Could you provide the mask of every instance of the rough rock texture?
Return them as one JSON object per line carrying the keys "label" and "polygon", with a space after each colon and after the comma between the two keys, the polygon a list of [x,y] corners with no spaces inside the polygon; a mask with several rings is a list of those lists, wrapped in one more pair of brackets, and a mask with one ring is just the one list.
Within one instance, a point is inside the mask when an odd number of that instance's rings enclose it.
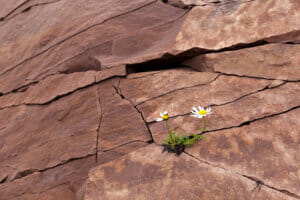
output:
{"label": "rough rock texture", "polygon": [[213,134],[207,134],[207,140],[200,145],[196,145],[186,150],[197,158],[222,167],[233,170],[238,173],[242,174],[262,180],[265,184],[273,186],[282,190],[290,191],[300,196],[299,187],[300,189],[300,174],[299,163],[300,157],[299,155],[300,147],[299,143],[300,139],[299,129],[300,119],[300,107],[290,112],[277,116],[251,123],[250,125],[216,132]]}
{"label": "rough rock texture", "polygon": [[[207,72],[189,72],[189,78],[179,70],[174,70],[173,73],[169,71],[157,73],[150,77],[145,77],[121,81],[120,88],[123,95],[134,103],[139,104],[137,107],[141,110],[147,122],[154,121],[159,115],[159,113],[165,110],[169,110],[169,116],[174,116],[190,112],[192,107],[200,105],[203,106],[207,106],[211,104],[222,104],[233,101],[246,94],[267,88],[266,87],[272,82],[267,80],[258,80],[247,78],[241,78],[233,76],[218,76],[218,74]],[[164,77],[168,74],[177,74],[176,79],[178,84],[173,84],[173,77],[168,78]],[[151,83],[156,83],[152,88],[146,86]],[[150,80],[155,76],[157,83]],[[153,95],[158,94],[155,96],[150,96],[149,94]],[[166,83],[172,85],[170,86],[166,85]],[[134,87],[138,87],[134,91]],[[183,84],[180,84],[181,80]]]}
{"label": "rough rock texture", "polygon": [[7,108],[0,111],[0,144],[1,148],[0,155],[0,163],[1,161],[0,171],[7,175],[9,180],[20,178],[30,173],[59,165],[71,159],[83,157],[87,155],[95,154],[96,150],[97,130],[101,116],[101,112],[98,101],[96,85],[87,89],[81,90],[48,105],[40,106],[20,106],[11,108]]}
{"label": "rough rock texture", "polygon": [[[157,199],[161,200],[166,199],[234,199],[293,199],[279,192],[275,192],[264,186],[259,190],[255,189],[256,183],[238,174],[208,165],[184,154],[179,157],[172,155],[161,154],[162,148],[156,145],[151,145],[143,149],[131,153],[119,160],[102,165],[90,171],[86,191],[85,200],[99,200],[136,199],[145,199],[143,200]],[[231,187],[222,187],[226,185]]]}
{"label": "rough rock texture", "polygon": [[130,102],[126,100],[121,98],[121,97],[113,86],[111,80],[99,85],[98,90],[100,99],[101,111],[102,118],[99,127],[98,150],[107,150],[121,145],[129,142],[133,140],[136,141],[145,141],[143,142],[151,141],[151,136],[139,112],[134,108]]}
{"label": "rough rock texture", "polygon": [[215,6],[234,3],[238,4],[243,3],[249,2],[254,0],[180,0],[183,4],[187,6],[188,5],[193,5],[204,6],[215,5]]}
{"label": "rough rock texture", "polygon": [[[212,106],[213,114],[208,117],[207,126],[208,130],[216,130],[231,127],[236,127],[253,120],[258,119],[287,111],[294,108],[298,107],[300,102],[300,83],[286,83],[286,84],[275,88],[262,90],[230,102],[230,101],[220,103],[220,105]],[[179,116],[171,119],[172,126],[176,131],[193,132],[198,133],[201,126],[202,128],[202,120],[189,116],[189,113],[179,113],[176,115],[185,114],[184,116]],[[168,133],[163,121],[158,123],[151,123],[150,128],[155,142],[161,143]],[[198,101],[201,106],[208,106],[205,102]],[[175,99],[188,96],[186,95],[172,97]],[[224,98],[219,95],[220,100]],[[215,98],[218,98],[218,95],[214,95]],[[186,110],[188,110],[188,105],[186,105]],[[184,107],[184,104],[178,107]],[[158,108],[158,110],[162,110],[162,108]],[[194,103],[189,105],[195,105]],[[187,102],[183,100],[182,102]],[[197,92],[201,93],[202,91]]]}
{"label": "rough rock texture", "polygon": [[125,66],[121,66],[119,67],[114,67],[110,69],[104,70],[97,72],[93,71],[72,73],[70,74],[63,74],[50,76],[39,82],[39,84],[33,85],[26,88],[26,91],[17,93],[13,92],[4,96],[0,100],[0,109],[11,106],[15,106],[23,104],[27,105],[38,104],[44,104],[48,103],[52,101],[56,98],[66,95],[80,89],[97,83],[103,80],[116,76],[126,76],[126,71]]}
{"label": "rough rock texture", "polygon": [[183,64],[194,68],[200,71],[214,71],[229,74],[235,74],[241,76],[246,76],[261,77],[271,79],[278,79],[294,81],[300,80],[300,45],[284,44],[271,44],[252,48],[243,49],[235,51],[208,54],[199,56],[185,62]]}
{"label": "rough rock texture", "polygon": [[85,158],[68,162],[67,164],[59,166],[55,168],[42,172],[37,172],[20,179],[14,181],[9,183],[0,185],[0,199],[3,200],[46,200],[75,200],[84,198],[85,190],[85,185],[87,177],[88,171],[96,164],[94,155],[89,157]]}
{"label": "rough rock texture", "polygon": [[[144,199],[300,199],[299,174],[299,109],[300,103],[299,64],[300,23],[299,0],[198,0],[171,0],[167,1],[153,0],[8,0],[0,0],[0,200],[28,200]],[[171,127],[178,131],[197,132],[203,121],[189,116],[192,106],[212,106],[213,114],[208,117],[208,132],[204,133],[207,139],[199,142],[178,157],[168,153],[162,154],[160,145],[167,133],[164,122],[155,122],[161,111],[169,110]]]}
{"label": "rough rock texture", "polygon": [[[192,47],[197,47],[203,49],[219,50],[224,48],[243,44],[252,43],[263,40],[268,41],[293,41],[293,34],[299,34],[300,25],[298,19],[300,16],[299,10],[300,2],[297,0],[285,0],[281,1],[273,0],[256,0],[249,3],[240,4],[236,3],[230,3],[215,7],[199,7],[201,6],[194,7],[186,18],[176,38],[175,49],[182,51],[190,49]],[[287,14],[290,17],[282,17]]]}

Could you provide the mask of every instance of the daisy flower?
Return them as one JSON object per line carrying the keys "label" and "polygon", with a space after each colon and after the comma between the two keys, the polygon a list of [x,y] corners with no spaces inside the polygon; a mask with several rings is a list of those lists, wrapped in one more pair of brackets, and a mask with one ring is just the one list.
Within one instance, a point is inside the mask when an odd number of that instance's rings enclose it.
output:
{"label": "daisy flower", "polygon": [[212,114],[211,107],[207,107],[206,110],[204,107],[198,106],[198,110],[196,107],[193,107],[191,113],[192,111],[192,115],[190,116],[197,118],[202,118],[210,114]]}
{"label": "daisy flower", "polygon": [[166,111],[162,113],[160,113],[160,115],[161,117],[156,119],[156,121],[160,121],[167,120],[169,119],[168,112]]}

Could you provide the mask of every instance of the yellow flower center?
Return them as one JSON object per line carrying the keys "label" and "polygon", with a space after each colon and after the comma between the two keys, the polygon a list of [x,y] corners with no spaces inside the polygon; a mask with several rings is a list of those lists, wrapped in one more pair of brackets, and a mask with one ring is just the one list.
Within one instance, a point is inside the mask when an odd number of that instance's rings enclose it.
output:
{"label": "yellow flower center", "polygon": [[203,115],[207,114],[206,110],[200,110],[199,113],[199,115]]}
{"label": "yellow flower center", "polygon": [[162,119],[166,120],[170,119],[169,118],[168,114],[164,115],[163,115]]}

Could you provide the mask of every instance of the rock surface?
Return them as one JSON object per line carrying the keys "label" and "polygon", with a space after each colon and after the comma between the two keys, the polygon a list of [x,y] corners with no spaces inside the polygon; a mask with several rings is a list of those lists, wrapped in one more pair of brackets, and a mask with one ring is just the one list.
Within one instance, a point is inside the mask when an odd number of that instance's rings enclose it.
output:
{"label": "rock surface", "polygon": [[235,74],[241,76],[246,76],[259,77],[271,79],[277,79],[295,81],[300,80],[300,45],[282,44],[271,44],[258,47],[243,49],[235,51],[218,53],[208,54],[196,57],[183,63],[183,64],[194,68],[200,71],[214,71],[229,74]]}
{"label": "rock surface", "polygon": [[[27,200],[165,199],[300,199],[299,172],[299,123],[300,89],[299,81],[300,5],[298,0],[171,0],[167,1],[153,0],[100,0],[12,0],[8,1],[0,0],[0,200]],[[213,113],[207,117],[209,131],[204,133],[207,139],[198,142],[178,157],[168,153],[162,154],[160,145],[168,133],[164,123],[155,121],[161,112],[168,110],[172,126],[176,131],[199,132],[202,121],[189,116],[192,106],[212,106]]]}
{"label": "rock surface", "polygon": [[299,130],[300,118],[300,107],[290,112],[280,115],[254,122],[247,126],[243,126],[239,128],[235,128],[228,130],[219,131],[212,134],[207,134],[207,139],[206,141],[187,149],[187,152],[200,159],[221,167],[232,170],[237,173],[246,175],[263,181],[266,185],[271,185],[282,190],[290,191],[300,196],[299,187],[300,189],[300,175],[299,162],[300,158],[299,154],[300,148],[299,144],[300,138]]}
{"label": "rock surface", "polygon": [[[259,190],[254,190],[256,183],[238,174],[214,167],[199,161],[184,154],[179,157],[172,155],[161,154],[162,148],[156,145],[150,145],[150,146],[134,152],[114,162],[107,163],[96,168],[90,171],[86,191],[85,200],[99,200],[136,199],[143,199],[147,200],[154,199],[192,199],[190,200],[199,199],[293,199],[278,192],[274,192],[264,186]],[[228,184],[228,188],[222,186]]]}

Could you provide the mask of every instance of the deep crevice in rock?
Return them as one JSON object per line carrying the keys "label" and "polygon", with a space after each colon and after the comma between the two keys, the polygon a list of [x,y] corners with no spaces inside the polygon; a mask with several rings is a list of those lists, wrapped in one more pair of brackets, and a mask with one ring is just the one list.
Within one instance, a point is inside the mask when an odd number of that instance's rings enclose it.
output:
{"label": "deep crevice in rock", "polygon": [[0,184],[1,184],[5,183],[8,177],[9,176],[6,176],[0,180]]}
{"label": "deep crevice in rock", "polygon": [[191,68],[192,67],[182,65],[181,63],[194,57],[206,54],[223,52],[240,50],[241,49],[251,48],[261,46],[268,44],[270,43],[264,40],[255,41],[255,42],[244,44],[246,43],[241,43],[228,47],[217,50],[202,49],[200,48],[195,47],[185,51],[176,55],[171,55],[173,54],[166,53],[159,58],[154,59],[139,63],[133,64],[127,64],[128,73],[146,72],[150,71],[154,71],[164,69],[168,69],[182,67],[187,67]]}

